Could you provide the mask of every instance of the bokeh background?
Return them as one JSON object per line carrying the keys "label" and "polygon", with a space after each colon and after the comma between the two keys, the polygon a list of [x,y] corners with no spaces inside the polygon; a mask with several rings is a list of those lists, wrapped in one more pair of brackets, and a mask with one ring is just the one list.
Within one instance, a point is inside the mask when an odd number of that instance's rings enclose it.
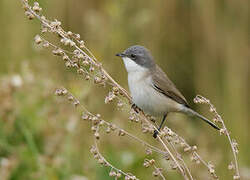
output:
{"label": "bokeh background", "polygon": [[[234,1],[230,0],[179,0],[150,1],[140,0],[134,1],[123,0],[119,1],[107,0],[51,0],[39,2],[48,18],[61,20],[65,29],[81,34],[82,38],[112,76],[127,89],[127,82],[126,73],[121,60],[114,56],[117,52],[121,52],[129,46],[136,44],[143,45],[150,49],[157,62],[174,82],[194,108],[198,111],[211,118],[207,108],[203,106],[195,106],[192,101],[196,94],[201,94],[210,99],[224,119],[232,137],[237,139],[240,151],[239,156],[239,164],[243,179],[250,179],[250,135],[249,131],[250,125],[249,113],[250,107],[249,85],[250,77],[249,61],[250,57],[250,24],[249,1],[243,0]],[[90,129],[90,124],[80,121],[78,112],[66,101],[54,95],[54,90],[58,87],[65,87],[71,90],[91,112],[102,114],[103,118],[119,125],[151,143],[155,143],[153,138],[138,131],[139,126],[128,122],[128,114],[117,109],[115,104],[105,105],[104,98],[108,91],[83,80],[74,72],[66,68],[60,58],[52,56],[51,52],[34,45],[33,38],[41,30],[38,20],[30,21],[24,16],[20,1],[0,0],[0,7],[0,179],[22,180],[33,179],[45,179],[52,180],[67,179],[74,180],[111,179],[108,175],[109,169],[101,167],[93,158],[89,151],[93,141]],[[227,168],[232,158],[230,147],[225,137],[221,136],[206,124],[183,115],[176,114],[168,117],[168,126],[184,137],[190,144],[197,145],[200,153],[203,158],[215,164],[217,173],[222,179],[232,179],[232,173]],[[131,140],[112,135],[101,134],[100,149],[105,157],[119,168],[134,173],[141,179],[152,179],[152,171],[142,166],[145,155],[145,149]],[[200,165],[190,164],[188,155],[186,158],[196,179],[208,179],[207,170]],[[163,173],[170,179],[183,179],[175,172],[171,170]],[[162,158],[152,155],[155,159],[159,160]]]}

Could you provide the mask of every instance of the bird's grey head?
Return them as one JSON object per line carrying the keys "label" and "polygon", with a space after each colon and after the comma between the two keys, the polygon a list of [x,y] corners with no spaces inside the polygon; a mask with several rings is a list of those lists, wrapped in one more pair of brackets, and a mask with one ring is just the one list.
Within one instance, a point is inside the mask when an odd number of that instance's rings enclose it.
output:
{"label": "bird's grey head", "polygon": [[143,68],[147,68],[147,69],[151,68],[155,66],[155,63],[153,58],[149,50],[142,46],[138,45],[133,45],[135,46],[132,46],[127,49],[122,53],[116,54],[116,56],[122,57],[125,65],[128,71],[131,70],[132,62],[131,63],[127,61],[132,61],[137,65]]}

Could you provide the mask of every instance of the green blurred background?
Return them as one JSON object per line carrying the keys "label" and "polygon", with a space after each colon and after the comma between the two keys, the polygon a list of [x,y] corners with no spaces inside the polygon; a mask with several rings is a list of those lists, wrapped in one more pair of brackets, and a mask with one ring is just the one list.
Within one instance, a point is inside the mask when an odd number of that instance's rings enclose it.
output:
{"label": "green blurred background", "polygon": [[[119,1],[109,0],[51,0],[39,2],[48,18],[61,20],[65,29],[81,34],[82,38],[112,76],[127,89],[126,73],[121,60],[113,55],[132,45],[137,44],[143,45],[150,49],[157,62],[174,82],[194,108],[198,111],[211,118],[206,106],[195,106],[192,101],[196,94],[201,94],[210,99],[222,116],[232,136],[239,144],[239,161],[242,179],[250,179],[250,135],[249,131],[250,125],[249,113],[250,107],[249,85],[250,77],[249,61],[250,57],[250,24],[249,1],[245,0],[234,1],[230,0],[178,0],[147,1],[143,0],[132,1],[124,0]],[[67,102],[61,98],[54,96],[54,90],[58,87],[65,87],[71,90],[91,112],[102,114],[103,118],[119,125],[149,142],[156,144],[151,136],[141,134],[138,130],[140,126],[128,122],[128,113],[117,110],[115,104],[105,105],[103,100],[108,91],[82,80],[75,72],[66,69],[60,58],[52,56],[51,52],[40,48],[34,45],[33,38],[41,30],[38,20],[30,21],[24,16],[20,1],[8,0],[0,0],[0,141],[0,179],[26,180],[30,179],[67,180],[113,179],[108,176],[109,169],[101,167],[93,158],[89,151],[93,141],[90,129],[90,124],[80,121],[78,112]],[[185,137],[188,143],[198,146],[198,151],[204,159],[215,164],[217,173],[221,179],[232,179],[232,173],[226,168],[232,158],[230,147],[225,137],[221,136],[206,124],[187,117],[183,115],[176,114],[168,117],[168,126],[181,135]],[[152,179],[152,170],[142,167],[145,149],[140,145],[126,138],[101,134],[100,149],[104,156],[117,167],[135,174],[141,179]],[[207,170],[201,165],[191,164],[189,156],[185,158],[196,179],[210,179]],[[164,174],[169,179],[182,179],[177,173],[171,170],[161,161],[159,156],[152,155],[158,161],[158,165],[164,168]]]}

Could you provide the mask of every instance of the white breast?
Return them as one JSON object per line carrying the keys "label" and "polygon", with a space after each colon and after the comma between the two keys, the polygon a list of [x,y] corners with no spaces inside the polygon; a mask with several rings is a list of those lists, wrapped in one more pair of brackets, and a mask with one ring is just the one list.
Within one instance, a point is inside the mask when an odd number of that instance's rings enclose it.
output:
{"label": "white breast", "polygon": [[122,58],[126,69],[128,73],[133,72],[137,72],[142,71],[140,72],[145,72],[147,69],[135,63],[134,61],[127,57],[124,57]]}
{"label": "white breast", "polygon": [[128,58],[123,58],[124,63],[128,73],[128,83],[131,95],[134,103],[145,112],[152,115],[158,116],[166,114],[168,112],[179,111],[182,107],[183,106],[178,103],[177,103],[171,99],[162,94],[155,90],[152,86],[152,80],[150,75],[148,71],[150,71],[149,70],[136,64],[135,62]]}

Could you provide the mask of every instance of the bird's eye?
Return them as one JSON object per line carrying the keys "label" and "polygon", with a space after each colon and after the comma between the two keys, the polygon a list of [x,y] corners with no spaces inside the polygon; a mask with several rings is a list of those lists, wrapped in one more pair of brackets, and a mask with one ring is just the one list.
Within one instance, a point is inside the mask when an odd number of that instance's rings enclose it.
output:
{"label": "bird's eye", "polygon": [[135,54],[131,54],[131,58],[134,59],[136,58],[136,55]]}

